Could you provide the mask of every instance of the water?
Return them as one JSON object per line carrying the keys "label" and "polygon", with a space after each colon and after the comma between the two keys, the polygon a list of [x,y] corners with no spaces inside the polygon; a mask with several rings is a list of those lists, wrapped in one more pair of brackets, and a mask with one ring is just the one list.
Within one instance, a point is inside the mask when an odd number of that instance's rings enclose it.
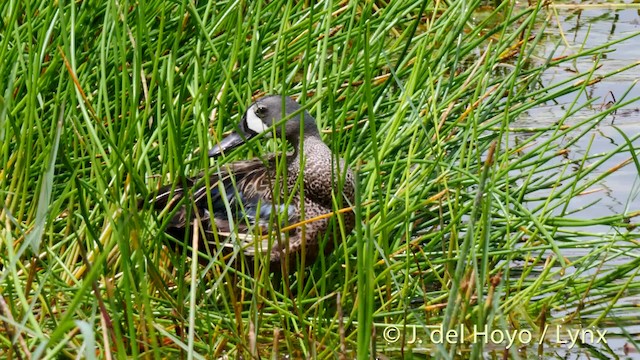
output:
{"label": "water", "polygon": [[[507,349],[504,343],[494,344],[489,341],[484,348],[484,358],[506,358],[514,354],[521,358],[606,358],[625,357],[640,358],[640,354],[628,337],[640,345],[640,315],[638,308],[640,301],[640,276],[636,276],[632,285],[616,300],[616,306],[609,310],[596,329],[584,329],[580,326],[595,320],[613,300],[609,291],[603,296],[596,291],[589,292],[579,308],[575,302],[565,304],[557,309],[550,309],[547,323],[551,330],[540,342],[541,333],[529,324],[521,324],[519,331],[530,330],[532,339]],[[548,15],[552,20],[545,31],[546,36],[538,48],[541,61],[551,56],[556,57],[567,56],[640,33],[640,0],[635,7],[601,3],[576,4],[569,2],[542,11],[541,19]],[[640,66],[588,85],[584,94],[567,94],[549,103],[531,110],[518,118],[512,125],[523,128],[549,128],[563,118],[572,106],[585,106],[564,121],[566,125],[578,124],[602,112],[606,107],[640,97]],[[571,263],[591,254],[609,243],[612,251],[595,260],[603,266],[592,266],[585,270],[580,263],[572,263],[553,277],[563,282],[574,275],[582,282],[591,277],[598,278],[616,268],[630,264],[640,256],[640,227],[631,233],[638,235],[635,244],[627,239],[617,238],[619,232],[626,232],[625,228],[606,225],[595,225],[581,228],[562,227],[562,229],[594,233],[591,237],[582,235],[572,237],[582,242],[580,247],[572,244],[560,251]],[[572,198],[567,209],[567,217],[586,220],[621,214],[629,214],[640,209],[640,177],[634,163],[630,162],[592,185],[581,195]],[[634,101],[606,117],[573,144],[566,145],[577,137],[580,130],[559,140],[554,151],[566,148],[569,152],[565,157],[557,156],[549,163],[563,164],[572,161],[580,163],[585,156],[609,153],[626,144],[623,134],[631,138],[640,132],[640,101]],[[543,86],[549,86],[590,70],[597,64],[593,79],[635,64],[640,65],[640,35],[614,44],[602,57],[584,57],[547,71],[542,78]],[[414,353],[435,354],[439,345],[423,327],[389,330],[389,325],[381,325],[377,330],[380,338],[401,334],[418,340],[411,349]],[[632,158],[629,149],[617,153],[597,167],[585,180],[593,179]],[[543,266],[530,270],[530,264],[513,261],[509,264],[512,278],[517,278],[524,266],[530,271],[529,276],[534,279],[541,274]],[[397,356],[402,355],[394,337],[381,344],[379,348]],[[589,330],[604,334],[604,339],[584,337],[584,343],[571,344],[570,336],[588,335]],[[543,189],[533,194],[542,200],[528,202],[529,208],[543,203],[551,189]],[[473,340],[460,343],[460,359],[468,356]],[[524,139],[532,134],[514,133],[514,137]],[[546,174],[551,178],[558,176],[557,168]],[[577,165],[571,163],[568,172],[577,172]],[[640,216],[630,218],[631,223],[640,223]],[[634,148],[640,148],[640,138],[633,143]],[[596,158],[587,160],[587,164],[598,162]],[[552,212],[560,216],[560,208]],[[614,281],[619,284],[627,278]]]}
{"label": "water", "polygon": [[[617,7],[604,5],[576,7],[567,4],[557,8],[558,16],[547,29],[548,35],[545,57],[549,56],[557,43],[561,44],[554,54],[555,57],[574,54],[582,48],[594,48],[609,42],[624,38],[640,31],[640,16],[638,8]],[[632,163],[610,175],[599,184],[600,188],[597,192],[576,198],[575,208],[579,208],[599,199],[599,203],[585,210],[581,215],[584,219],[617,214],[631,210],[640,210],[640,197],[638,187],[638,173]],[[616,114],[606,117],[599,125],[570,148],[570,158],[580,160],[586,154],[607,153],[626,142],[616,127],[630,137],[640,132],[640,104],[635,102],[617,111]],[[577,105],[584,104],[590,99],[596,99],[593,104],[582,109],[568,119],[566,124],[572,125],[595,115],[614,100],[618,102],[640,97],[640,87],[637,83],[640,78],[640,67],[612,76],[588,87],[586,94],[579,95]],[[640,64],[640,37],[633,37],[617,44],[599,60],[600,67],[595,71],[594,76],[603,75],[632,64]],[[537,108],[518,120],[518,125],[525,127],[539,127],[553,124],[564,115],[576,98],[576,94],[568,94],[558,99],[558,103]],[[597,59],[591,58],[578,58],[569,68],[565,65],[547,71],[543,79],[546,85],[562,81],[578,72],[582,73],[591,69]],[[614,156],[600,166],[600,173],[618,165],[630,157],[628,151]],[[640,141],[635,141],[634,146],[640,146]]]}
{"label": "water", "polygon": [[[620,166],[632,158],[622,133],[631,138],[640,132],[640,102],[633,101],[600,121],[596,126],[570,146],[566,159],[558,157],[557,163],[573,160],[578,165],[586,156],[609,153],[620,147],[626,147],[626,151],[620,151],[600,165],[591,176],[596,176],[614,168],[621,167],[590,188],[585,194],[572,199],[569,211],[578,211],[570,217],[581,219],[591,219],[620,214],[629,214],[640,209],[640,178],[633,162]],[[620,40],[640,32],[640,3],[633,5],[567,3],[555,7],[557,17],[551,8],[546,12],[552,19],[546,30],[546,41],[541,47],[540,58],[570,56],[584,49],[598,48],[608,42]],[[574,125],[593,117],[612,104],[640,98],[640,66],[614,75],[587,87],[586,92],[581,94],[571,93],[558,98],[556,102],[535,108],[517,119],[515,126],[526,128],[539,128],[553,125],[571,109],[582,108],[566,119],[565,125]],[[546,71],[542,79],[545,86],[563,81],[579,73],[589,72],[597,64],[592,79],[634,65],[640,65],[640,37],[636,36],[613,45],[603,56],[583,57]],[[559,148],[563,148],[563,143],[575,140],[569,137],[558,142]],[[640,138],[632,142],[635,148],[640,147]],[[596,163],[595,159],[585,162],[589,164]]]}
{"label": "water", "polygon": [[[622,39],[640,31],[640,4],[636,1],[635,5],[625,4],[567,2],[555,7],[557,18],[551,7],[546,13],[553,19],[547,30],[548,35],[541,56],[547,57],[555,50],[554,57],[574,54],[582,49],[594,48],[609,42]],[[609,77],[587,87],[587,91],[576,99],[576,94],[569,94],[559,98],[557,103],[551,103],[537,108],[516,120],[516,126],[538,128],[554,124],[565,115],[575,101],[578,106],[595,99],[592,104],[583,108],[566,120],[567,125],[577,124],[601,112],[607,106],[640,97],[640,66]],[[578,196],[571,200],[569,211],[576,211],[570,217],[580,219],[592,219],[618,214],[629,214],[640,209],[640,178],[633,160],[592,186],[586,194]],[[639,357],[638,351],[628,340],[629,333],[638,342],[639,326],[630,326],[639,319],[637,307],[640,302],[637,286],[627,295],[617,300],[616,307],[607,316],[607,320],[600,323],[607,332],[607,343],[573,347],[563,345],[547,346],[543,352],[547,355],[574,358],[585,356],[602,356]],[[626,144],[623,134],[631,138],[640,132],[640,102],[634,101],[604,119],[584,136],[568,148],[567,160],[559,156],[557,161],[575,160],[580,161],[587,155],[604,154]],[[602,57],[581,58],[546,72],[543,78],[544,85],[554,84],[577,74],[591,70],[596,62],[599,66],[593,76],[600,76],[628,66],[640,64],[640,37],[634,37],[616,44]],[[613,156],[602,164],[588,177],[592,178],[622,164],[631,158],[631,153],[628,149]],[[605,263],[604,270],[635,259],[640,253],[627,242],[628,256],[621,256]],[[607,226],[594,226],[587,230],[614,235],[619,229]],[[567,256],[579,256],[588,251],[578,249],[566,251]],[[570,309],[551,314],[557,319],[576,310]],[[536,355],[537,351],[529,347],[527,356]],[[640,148],[640,139],[633,141],[634,148]],[[631,223],[639,223],[640,219],[631,217]],[[501,354],[503,350],[498,350],[491,355]],[[589,319],[588,315],[582,315],[582,319]]]}

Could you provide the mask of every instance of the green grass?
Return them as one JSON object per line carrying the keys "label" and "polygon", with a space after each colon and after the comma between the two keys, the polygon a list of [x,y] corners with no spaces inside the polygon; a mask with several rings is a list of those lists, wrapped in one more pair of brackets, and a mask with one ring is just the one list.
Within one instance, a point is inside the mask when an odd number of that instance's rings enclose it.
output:
{"label": "green grass", "polygon": [[[0,358],[216,358],[224,356],[368,358],[376,353],[409,357],[413,350],[443,358],[504,354],[493,346],[473,341],[422,347],[384,338],[392,325],[408,336],[413,325],[426,337],[426,325],[452,329],[482,327],[505,330],[526,329],[537,335],[549,324],[571,327],[617,328],[637,347],[637,334],[623,330],[640,319],[638,310],[618,300],[640,294],[636,200],[613,215],[586,218],[571,204],[621,168],[639,172],[638,134],[620,134],[624,141],[608,152],[573,153],[576,141],[588,141],[598,126],[611,126],[609,116],[639,100],[619,93],[613,105],[597,110],[603,99],[582,100],[593,84],[639,65],[635,63],[605,74],[596,70],[603,55],[620,41],[580,50],[566,57],[541,57],[540,45],[553,43],[545,31],[553,11],[539,5],[529,7],[503,2],[496,8],[481,8],[482,1],[421,2],[297,2],[89,1],[25,2],[9,0],[0,7],[0,233]],[[294,96],[318,119],[326,143],[358,173],[357,227],[329,257],[322,257],[310,268],[285,277],[260,273],[253,277],[210,260],[206,266],[191,261],[187,251],[174,253],[150,209],[137,210],[137,202],[160,187],[214,165],[205,152],[236,122],[253,97],[271,92]],[[574,97],[564,116],[531,129],[518,129],[518,118],[564,96]],[[542,78],[544,71],[583,58],[593,58],[593,67],[548,85]],[[225,162],[257,155],[260,141],[244,150]],[[610,356],[608,347],[596,347],[594,355]],[[528,353],[535,354],[539,348],[530,344]],[[509,357],[521,357],[512,347]],[[588,117],[575,116],[586,109]]]}

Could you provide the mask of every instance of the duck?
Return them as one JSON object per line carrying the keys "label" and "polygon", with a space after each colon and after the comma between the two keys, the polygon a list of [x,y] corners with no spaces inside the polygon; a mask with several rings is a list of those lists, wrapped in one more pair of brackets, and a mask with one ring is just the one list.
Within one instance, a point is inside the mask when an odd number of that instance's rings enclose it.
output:
{"label": "duck", "polygon": [[[235,130],[208,151],[208,156],[214,159],[216,166],[194,177],[161,187],[150,201],[158,214],[169,216],[164,232],[170,234],[179,242],[190,243],[185,234],[199,231],[206,247],[215,250],[212,246],[222,247],[222,253],[241,252],[252,270],[255,256],[263,257],[271,272],[287,271],[301,265],[305,267],[314,263],[322,252],[326,257],[354,228],[355,175],[344,160],[333,153],[323,141],[315,119],[292,98],[279,95],[271,95],[257,99],[247,108]],[[266,138],[274,137],[281,139],[282,151],[251,159],[225,163],[222,156],[260,135]]]}

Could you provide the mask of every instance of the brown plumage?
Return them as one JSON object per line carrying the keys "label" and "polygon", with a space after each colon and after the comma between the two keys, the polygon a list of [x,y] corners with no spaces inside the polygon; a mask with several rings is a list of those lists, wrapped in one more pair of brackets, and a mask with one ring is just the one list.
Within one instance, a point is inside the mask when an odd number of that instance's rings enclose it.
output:
{"label": "brown plumage", "polygon": [[[321,250],[327,255],[341,239],[336,212],[353,205],[355,178],[342,159],[336,157],[321,139],[313,117],[290,98],[278,96],[269,96],[258,100],[248,108],[239,125],[239,131],[228,136],[209,152],[209,156],[216,157],[224,150],[228,150],[261,133],[283,137],[293,148],[292,152],[269,156],[265,158],[234,162],[209,169],[208,185],[204,174],[195,179],[185,179],[186,187],[170,185],[161,188],[153,201],[155,210],[173,214],[165,230],[181,241],[186,229],[198,218],[204,230],[204,236],[210,244],[217,240],[226,248],[241,248],[245,255],[251,257],[267,252],[271,270],[276,271],[282,267],[284,258],[289,267],[299,264],[301,253],[305,253],[304,265],[313,263]],[[346,234],[354,228],[354,214],[350,211],[341,211]],[[321,217],[298,226],[292,226],[303,220],[310,220]],[[301,125],[304,126],[301,139]]]}

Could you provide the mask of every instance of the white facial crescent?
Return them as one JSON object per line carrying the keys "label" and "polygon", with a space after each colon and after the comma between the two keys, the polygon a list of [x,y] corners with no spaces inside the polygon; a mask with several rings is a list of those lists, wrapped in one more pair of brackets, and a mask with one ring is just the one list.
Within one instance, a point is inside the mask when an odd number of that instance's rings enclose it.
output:
{"label": "white facial crescent", "polygon": [[247,127],[254,132],[259,134],[268,129],[268,126],[255,114],[255,110],[253,109],[257,106],[255,105],[248,109],[246,117]]}

